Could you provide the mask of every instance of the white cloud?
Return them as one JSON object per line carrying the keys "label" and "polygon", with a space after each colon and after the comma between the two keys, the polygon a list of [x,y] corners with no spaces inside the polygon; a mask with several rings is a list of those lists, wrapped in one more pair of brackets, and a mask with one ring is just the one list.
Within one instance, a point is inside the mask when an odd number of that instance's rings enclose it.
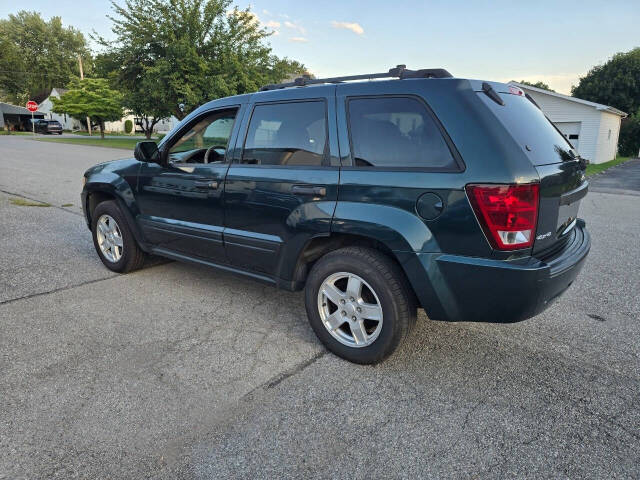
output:
{"label": "white cloud", "polygon": [[356,34],[360,35],[364,34],[364,30],[359,23],[351,22],[344,22],[332,21],[331,24],[334,28],[342,29],[346,29],[351,31]]}
{"label": "white cloud", "polygon": [[308,39],[303,37],[290,37],[289,40],[290,42],[301,43],[307,43],[308,41]]}
{"label": "white cloud", "polygon": [[280,34],[281,33],[277,30],[272,30],[272,32],[271,32],[273,36],[279,36]]}
{"label": "white cloud", "polygon": [[264,9],[263,8],[262,13],[267,16],[272,16],[272,13],[266,9]]}
{"label": "white cloud", "polygon": [[281,25],[281,23],[277,21],[269,20],[271,21],[266,22],[264,25],[270,28],[279,28]]}
{"label": "white cloud", "polygon": [[287,20],[287,21],[284,22],[284,26],[295,31],[297,31],[301,33],[301,34],[305,34],[306,33],[306,29],[302,26],[293,22]]}

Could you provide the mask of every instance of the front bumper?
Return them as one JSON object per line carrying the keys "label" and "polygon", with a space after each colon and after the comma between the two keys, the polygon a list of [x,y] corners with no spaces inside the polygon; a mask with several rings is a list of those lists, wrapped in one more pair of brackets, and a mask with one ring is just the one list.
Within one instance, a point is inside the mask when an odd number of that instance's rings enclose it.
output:
{"label": "front bumper", "polygon": [[91,225],[89,215],[87,209],[88,207],[87,202],[87,198],[88,192],[85,186],[83,189],[80,196],[83,213],[83,216],[85,220],[85,222],[88,228],[91,229]]}
{"label": "front bumper", "polygon": [[[580,271],[590,250],[591,241],[583,220],[579,220],[568,241],[561,250],[546,258],[529,257],[512,261],[498,260],[443,254],[416,254],[417,263],[410,261],[403,264],[420,302],[430,317],[437,320],[495,322],[505,323],[521,321],[542,312],[572,284]],[[429,280],[430,285],[425,285],[424,278],[425,273]],[[422,280],[418,278],[422,269]]]}

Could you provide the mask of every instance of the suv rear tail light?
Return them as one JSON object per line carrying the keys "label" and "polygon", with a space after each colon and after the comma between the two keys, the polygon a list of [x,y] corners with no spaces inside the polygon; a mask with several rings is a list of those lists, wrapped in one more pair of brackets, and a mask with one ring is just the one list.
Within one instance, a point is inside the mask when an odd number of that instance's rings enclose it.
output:
{"label": "suv rear tail light", "polygon": [[512,250],[531,247],[534,239],[538,214],[539,196],[539,184],[503,185],[485,184],[487,185],[467,185],[466,189],[468,197],[484,232],[493,247],[500,250]]}

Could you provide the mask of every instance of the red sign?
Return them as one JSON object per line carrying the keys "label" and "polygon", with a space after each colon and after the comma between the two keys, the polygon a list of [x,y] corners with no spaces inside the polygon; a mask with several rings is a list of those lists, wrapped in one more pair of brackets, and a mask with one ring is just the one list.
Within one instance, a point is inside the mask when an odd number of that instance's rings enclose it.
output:
{"label": "red sign", "polygon": [[26,105],[26,107],[30,112],[34,112],[37,111],[38,107],[37,103],[34,101],[28,101]]}

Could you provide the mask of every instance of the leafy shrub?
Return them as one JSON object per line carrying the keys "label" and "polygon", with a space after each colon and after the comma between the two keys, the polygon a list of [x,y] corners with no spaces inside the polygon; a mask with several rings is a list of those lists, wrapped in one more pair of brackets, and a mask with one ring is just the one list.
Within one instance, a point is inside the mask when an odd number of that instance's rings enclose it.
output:
{"label": "leafy shrub", "polygon": [[128,119],[127,119],[124,124],[124,127],[125,133],[129,134],[132,132],[133,128],[133,124],[132,120]]}
{"label": "leafy shrub", "polygon": [[620,132],[618,149],[620,155],[635,157],[638,155],[640,148],[640,110],[634,115],[632,115],[622,120]]}

